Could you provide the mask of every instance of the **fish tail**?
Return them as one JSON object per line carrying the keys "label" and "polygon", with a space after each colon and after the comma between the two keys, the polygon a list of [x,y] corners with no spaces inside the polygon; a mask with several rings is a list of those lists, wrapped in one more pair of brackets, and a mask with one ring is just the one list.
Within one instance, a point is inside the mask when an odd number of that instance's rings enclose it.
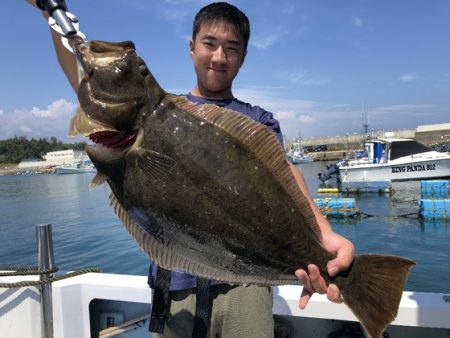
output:
{"label": "fish tail", "polygon": [[390,256],[374,254],[356,256],[346,285],[342,287],[342,294],[344,301],[349,307],[360,322],[371,338],[377,338],[381,337],[383,330],[396,318],[399,305],[408,274],[411,268],[416,263],[408,259],[396,256]]}

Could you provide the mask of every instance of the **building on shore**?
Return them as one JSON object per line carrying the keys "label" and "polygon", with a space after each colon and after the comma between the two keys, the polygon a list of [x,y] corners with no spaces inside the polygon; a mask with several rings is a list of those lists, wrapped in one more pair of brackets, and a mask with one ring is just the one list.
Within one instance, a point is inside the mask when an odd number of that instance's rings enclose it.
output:
{"label": "building on shore", "polygon": [[56,166],[61,165],[69,165],[80,162],[89,160],[87,154],[83,151],[76,151],[69,149],[70,150],[55,151],[46,153],[42,158],[42,160],[34,160],[36,161],[24,160],[18,164],[18,168],[43,168]]}

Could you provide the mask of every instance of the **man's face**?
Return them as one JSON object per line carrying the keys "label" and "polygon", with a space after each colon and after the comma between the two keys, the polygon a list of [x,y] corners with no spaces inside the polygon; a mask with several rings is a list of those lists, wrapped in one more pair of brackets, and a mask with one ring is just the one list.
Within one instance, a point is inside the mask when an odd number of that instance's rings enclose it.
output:
{"label": "man's face", "polygon": [[197,76],[197,87],[193,90],[193,94],[206,97],[215,98],[231,98],[232,94],[231,89],[232,83],[238,72],[244,60],[245,55],[243,39],[241,35],[231,24],[224,22],[218,22],[209,24],[202,25],[194,41],[190,40],[190,52],[194,65]]}

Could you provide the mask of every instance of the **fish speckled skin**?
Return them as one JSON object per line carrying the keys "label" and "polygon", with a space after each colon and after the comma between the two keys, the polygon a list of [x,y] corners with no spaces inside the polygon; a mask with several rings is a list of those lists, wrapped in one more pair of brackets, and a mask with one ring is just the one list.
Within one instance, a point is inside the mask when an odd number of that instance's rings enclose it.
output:
{"label": "fish speckled skin", "polygon": [[78,89],[79,109],[71,124],[72,134],[86,134],[98,144],[86,149],[100,175],[93,181],[106,180],[112,189],[111,203],[119,218],[146,253],[161,266],[235,284],[279,285],[297,282],[293,271],[310,263],[316,264],[325,276],[327,284],[332,282],[339,286],[345,301],[372,337],[379,337],[383,329],[395,318],[407,275],[414,262],[401,257],[378,255],[357,255],[349,270],[331,279],[326,273],[326,263],[334,257],[322,247],[320,230],[308,200],[299,189],[283,151],[275,136],[264,126],[241,114],[211,105],[197,105],[187,101],[185,97],[172,95],[163,91],[136,53],[132,43],[112,43],[92,41],[79,46],[87,72]]}

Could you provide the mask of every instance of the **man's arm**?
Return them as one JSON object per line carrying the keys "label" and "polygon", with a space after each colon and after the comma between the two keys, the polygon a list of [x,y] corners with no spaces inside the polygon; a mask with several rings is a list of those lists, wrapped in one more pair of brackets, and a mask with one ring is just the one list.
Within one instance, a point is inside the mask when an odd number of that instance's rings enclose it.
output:
{"label": "man's arm", "polygon": [[[355,250],[354,245],[348,240],[333,231],[331,225],[321,213],[319,209],[315,204],[302,175],[298,169],[294,165],[290,164],[294,176],[300,188],[309,201],[314,213],[321,231],[323,244],[326,250],[336,254],[336,258],[328,262],[327,267],[327,271],[330,276],[334,276],[341,272],[349,268],[354,258]],[[299,302],[299,308],[304,309],[313,293],[317,292],[322,294],[326,293],[329,300],[335,302],[340,302],[340,292],[337,286],[333,284],[327,286],[317,266],[313,264],[310,264],[307,271],[300,269],[295,272],[296,277],[303,283],[303,290]]]}
{"label": "man's arm", "polygon": [[[77,92],[79,82],[77,70],[77,63],[75,55],[65,48],[62,43],[61,36],[57,32],[52,29],[50,29],[56,53],[59,62],[61,67],[70,83],[75,92]],[[35,0],[25,0],[30,4],[37,8]],[[43,15],[47,22],[49,16],[45,11],[41,11]]]}
{"label": "man's arm", "polygon": [[75,92],[79,91],[78,90],[78,86],[79,82],[77,69],[78,69],[77,61],[75,55],[65,48],[62,43],[61,39],[61,35],[60,35],[51,28],[51,33],[58,61],[68,80]]}

